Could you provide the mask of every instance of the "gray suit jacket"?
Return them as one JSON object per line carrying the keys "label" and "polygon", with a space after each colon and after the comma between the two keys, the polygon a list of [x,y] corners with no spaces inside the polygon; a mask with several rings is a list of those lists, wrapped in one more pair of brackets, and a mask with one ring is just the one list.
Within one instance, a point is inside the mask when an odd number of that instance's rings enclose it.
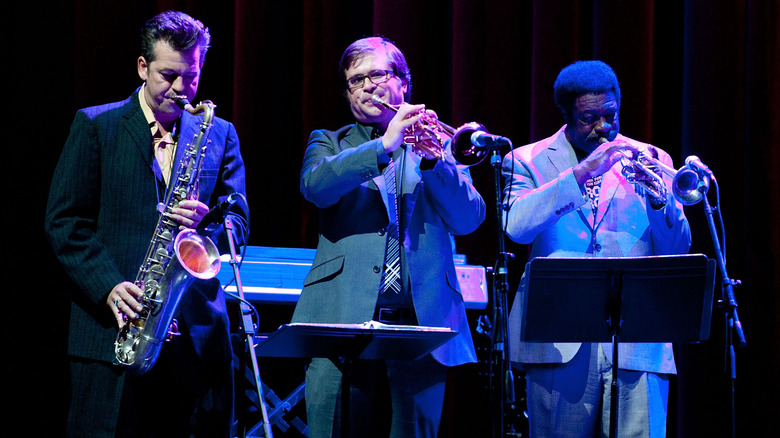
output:
{"label": "gray suit jacket", "polygon": [[[382,148],[381,139],[370,140],[370,127],[356,123],[335,131],[318,130],[311,134],[301,173],[301,191],[305,198],[319,207],[319,241],[312,269],[305,280],[303,290],[293,316],[293,322],[330,323],[362,323],[372,319],[376,305],[384,255],[386,228],[388,224],[387,195],[380,166],[390,160]],[[477,361],[453,260],[452,235],[471,233],[485,218],[485,203],[473,186],[467,168],[456,165],[451,156],[444,162],[437,162],[433,169],[421,171],[406,160],[420,159],[400,149],[396,161],[403,200],[401,210],[402,239],[410,277],[413,303],[420,325],[446,327],[456,330],[460,333],[431,354],[441,363],[448,366]]]}
{"label": "gray suit jacket", "polygon": [[[535,257],[630,257],[687,253],[691,243],[690,229],[681,205],[670,195],[664,208],[657,211],[652,209],[644,196],[640,195],[621,173],[622,166],[618,163],[603,177],[597,214],[595,219],[590,200],[583,194],[574,177],[572,169],[577,163],[575,152],[565,137],[564,127],[551,137],[516,149],[505,156],[502,166],[505,181],[504,200],[510,207],[505,216],[507,236],[518,243],[532,244],[529,260]],[[521,299],[515,299],[510,314],[509,328],[511,361],[522,363],[566,363],[579,351],[580,343],[519,343]],[[619,347],[619,368],[664,373],[676,372],[671,344],[639,344],[621,343]],[[618,134],[618,138],[645,149],[654,148],[662,162],[672,167],[672,159],[665,151]],[[610,361],[612,354],[611,346],[605,345],[604,351]]]}

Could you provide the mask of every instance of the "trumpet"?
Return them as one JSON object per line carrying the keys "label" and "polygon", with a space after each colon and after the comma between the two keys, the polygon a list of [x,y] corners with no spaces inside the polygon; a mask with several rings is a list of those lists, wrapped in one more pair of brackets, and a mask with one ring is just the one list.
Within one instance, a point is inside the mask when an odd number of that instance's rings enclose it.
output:
{"label": "trumpet", "polygon": [[[474,145],[471,141],[472,134],[479,131],[488,132],[484,126],[476,122],[469,122],[456,129],[442,122],[436,117],[423,111],[419,123],[406,130],[403,141],[405,145],[412,147],[412,151],[420,155],[427,153],[443,162],[445,154],[444,144],[447,139],[451,139],[451,148],[453,156],[459,164],[470,166],[478,164],[487,156],[489,148]],[[372,102],[397,113],[399,108],[384,101],[376,95],[371,95]]]}
{"label": "trumpet", "polygon": [[706,174],[701,175],[687,164],[677,170],[672,168],[644,152],[640,152],[635,156],[622,158],[620,163],[624,166],[621,171],[628,182],[634,184],[655,200],[657,204],[665,205],[668,193],[668,188],[663,178],[663,174],[672,178],[671,190],[674,197],[677,201],[686,206],[695,204],[702,200],[709,188],[710,182],[710,176]]}

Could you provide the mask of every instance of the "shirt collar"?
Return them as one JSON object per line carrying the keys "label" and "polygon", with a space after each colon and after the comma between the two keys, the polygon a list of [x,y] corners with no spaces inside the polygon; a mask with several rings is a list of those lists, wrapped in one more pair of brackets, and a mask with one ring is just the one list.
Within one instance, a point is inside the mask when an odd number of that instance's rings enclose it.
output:
{"label": "shirt collar", "polygon": [[[145,99],[144,90],[146,85],[145,81],[139,91],[139,103],[142,111],[147,122],[149,126],[152,137],[156,137],[157,136],[162,137],[162,135],[159,131],[158,123],[155,118],[153,112],[151,108],[148,104]],[[176,126],[178,124],[178,120],[173,126],[173,130],[170,134],[174,139],[177,131]]]}
{"label": "shirt collar", "polygon": [[151,108],[146,101],[144,92],[146,85],[145,81],[144,83],[139,91],[139,101],[141,109],[148,124],[150,128],[151,132],[153,136],[157,133],[157,122],[154,116]]}

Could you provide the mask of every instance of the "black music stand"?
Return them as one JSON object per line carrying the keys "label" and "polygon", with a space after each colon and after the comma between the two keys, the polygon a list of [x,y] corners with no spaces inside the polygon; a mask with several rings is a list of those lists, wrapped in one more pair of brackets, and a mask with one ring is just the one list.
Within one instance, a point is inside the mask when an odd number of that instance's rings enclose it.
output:
{"label": "black music stand", "polygon": [[257,344],[255,348],[257,356],[267,357],[314,358],[329,358],[342,372],[342,409],[342,436],[349,436],[348,430],[349,422],[350,368],[353,360],[413,360],[422,357],[459,333],[448,328],[417,326],[408,326],[388,325],[371,321],[361,324],[329,324],[299,323],[285,324]]}
{"label": "black music stand", "polygon": [[[522,290],[521,340],[527,342],[612,342],[613,364],[618,364],[618,342],[643,343],[647,342],[678,343],[702,341],[709,338],[714,286],[715,263],[703,254],[617,258],[535,258],[527,264]],[[617,366],[613,366],[610,411],[610,437],[617,438],[618,387]]]}

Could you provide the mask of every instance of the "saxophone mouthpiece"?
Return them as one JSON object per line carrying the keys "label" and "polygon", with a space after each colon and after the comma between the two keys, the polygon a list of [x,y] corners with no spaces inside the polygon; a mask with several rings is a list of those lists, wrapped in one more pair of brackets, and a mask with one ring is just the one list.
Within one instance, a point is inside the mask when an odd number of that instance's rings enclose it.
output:
{"label": "saxophone mouthpiece", "polygon": [[187,107],[191,105],[188,99],[185,95],[176,95],[172,96],[172,98],[177,105],[182,109],[187,109]]}

